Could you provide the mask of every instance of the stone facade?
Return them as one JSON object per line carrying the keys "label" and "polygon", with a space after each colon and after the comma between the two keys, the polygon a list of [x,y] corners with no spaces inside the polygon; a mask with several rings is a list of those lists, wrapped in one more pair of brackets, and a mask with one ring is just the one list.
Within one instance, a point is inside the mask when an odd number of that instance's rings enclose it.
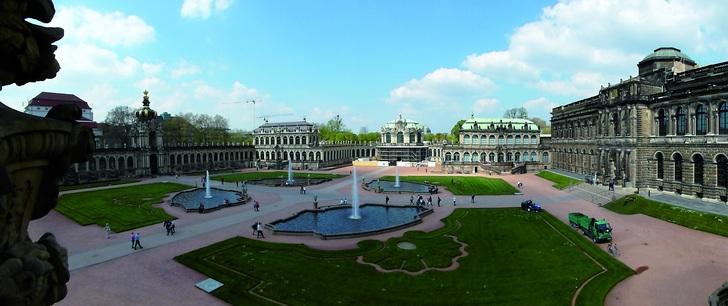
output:
{"label": "stone facade", "polygon": [[444,166],[449,166],[454,169],[459,166],[466,171],[476,171],[479,166],[485,164],[499,172],[504,170],[509,171],[516,167],[522,166],[529,171],[536,171],[550,167],[550,157],[549,146],[542,144],[542,137],[549,138],[549,135],[542,135],[538,126],[528,119],[504,118],[476,118],[471,114],[471,118],[465,121],[460,128],[459,144],[433,144],[429,146],[430,155],[434,161],[442,162]]}
{"label": "stone facade", "polygon": [[728,90],[728,62],[701,67],[676,48],[659,48],[649,55],[638,64],[640,74],[602,88],[597,95],[552,109],[552,142],[554,153],[553,163],[555,167],[587,175],[603,182],[614,181],[618,186],[656,189],[712,201],[726,201],[726,188],[728,184]]}
{"label": "stone facade", "polygon": [[381,161],[387,161],[393,165],[397,162],[421,162],[426,160],[428,151],[427,147],[424,143],[424,138],[427,128],[416,121],[405,119],[400,115],[398,119],[390,121],[383,125],[381,129],[380,143],[377,145],[378,151],[377,159]]}

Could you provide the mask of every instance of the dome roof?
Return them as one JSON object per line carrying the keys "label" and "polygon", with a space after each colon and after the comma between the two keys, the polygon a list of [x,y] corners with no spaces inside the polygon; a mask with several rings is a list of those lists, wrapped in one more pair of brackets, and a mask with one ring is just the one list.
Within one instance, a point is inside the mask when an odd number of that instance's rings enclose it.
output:
{"label": "dome roof", "polygon": [[660,47],[662,48],[655,49],[654,52],[646,56],[640,63],[657,60],[673,60],[682,61],[690,63],[695,64],[695,63],[690,57],[685,54],[680,51],[682,50],[672,47]]}
{"label": "dome roof", "polygon": [[151,120],[156,118],[158,114],[155,110],[151,109],[149,105],[150,103],[148,95],[148,91],[144,91],[143,103],[143,107],[139,110],[135,114],[138,120],[142,121],[146,121]]}

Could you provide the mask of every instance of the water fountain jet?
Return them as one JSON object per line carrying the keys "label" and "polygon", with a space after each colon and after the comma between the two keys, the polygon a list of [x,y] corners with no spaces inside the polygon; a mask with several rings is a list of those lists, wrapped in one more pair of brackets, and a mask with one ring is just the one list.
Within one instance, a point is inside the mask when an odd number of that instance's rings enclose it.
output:
{"label": "water fountain jet", "polygon": [[361,217],[359,213],[359,200],[358,193],[357,176],[356,167],[353,167],[352,174],[352,208],[352,213],[350,217],[348,218],[353,219],[361,219]]}
{"label": "water fountain jet", "polygon": [[206,191],[205,194],[205,198],[212,198],[210,187],[209,171],[206,171],[205,184]]}

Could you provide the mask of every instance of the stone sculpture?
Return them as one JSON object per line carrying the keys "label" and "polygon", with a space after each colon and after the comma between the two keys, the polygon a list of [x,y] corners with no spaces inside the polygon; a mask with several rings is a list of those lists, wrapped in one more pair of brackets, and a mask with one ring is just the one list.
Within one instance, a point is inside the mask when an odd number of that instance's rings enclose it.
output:
{"label": "stone sculpture", "polygon": [[[28,235],[27,230],[30,221],[44,216],[57,204],[58,184],[71,163],[89,161],[95,145],[91,128],[79,125],[76,120],[81,118],[81,110],[75,105],[59,105],[51,109],[45,119],[16,111],[0,103],[0,305],[48,305],[62,300],[66,295],[69,276],[67,250],[59,245],[53,234],[47,233],[34,243]],[[51,21],[56,11],[51,0],[0,0],[0,87],[13,84],[20,85],[55,77],[60,68],[53,53],[58,48],[52,44],[63,36],[63,30],[59,28],[49,28],[29,23],[26,19],[31,18],[46,23]]]}

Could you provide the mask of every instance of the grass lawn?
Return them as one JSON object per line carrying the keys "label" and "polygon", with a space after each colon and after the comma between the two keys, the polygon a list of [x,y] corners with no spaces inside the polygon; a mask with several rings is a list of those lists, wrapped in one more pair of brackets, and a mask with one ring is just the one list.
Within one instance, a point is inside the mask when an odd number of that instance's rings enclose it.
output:
{"label": "grass lawn", "polygon": [[152,207],[153,204],[162,203],[167,194],[191,188],[190,186],[174,183],[156,183],[150,184],[67,194],[61,196],[55,209],[64,215],[72,219],[81,225],[97,224],[103,226],[108,222],[113,232],[120,232],[162,222],[166,219],[177,219],[165,213],[163,209],[158,207]]}
{"label": "grass lawn", "polygon": [[[458,209],[445,219],[443,228],[431,232],[409,231],[402,237],[392,238],[385,243],[373,240],[363,240],[356,249],[333,251],[317,250],[295,244],[280,244],[238,237],[227,240],[175,257],[177,261],[225,284],[212,294],[226,302],[235,305],[264,305],[272,303],[260,296],[285,304],[305,305],[355,304],[362,305],[568,305],[577,289],[588,278],[603,271],[594,259],[608,269],[583,288],[577,300],[577,305],[601,305],[606,294],[616,283],[633,274],[632,270],[617,261],[565,224],[547,213],[529,213],[516,208],[493,209]],[[459,266],[451,271],[439,271],[427,268],[450,266],[454,257]],[[416,244],[415,250],[399,249],[396,244],[404,241]],[[408,274],[401,271],[378,272],[371,264],[390,270],[402,269],[420,274]],[[465,243],[466,256],[460,251],[461,243]],[[361,256],[366,264],[357,263],[357,256]]]}
{"label": "grass lawn", "polygon": [[[249,180],[262,179],[287,178],[289,173],[282,171],[277,171],[275,172],[255,172],[241,173],[222,175],[217,175],[209,178],[212,180],[219,181],[224,178],[225,182],[231,182],[233,183],[237,181],[240,182]],[[292,172],[294,179],[319,178],[328,178],[335,179],[345,177],[345,175],[331,174],[322,173],[300,172]]]}
{"label": "grass lawn", "polygon": [[606,204],[604,207],[617,213],[630,215],[639,213],[689,228],[728,237],[728,216],[719,215],[690,209],[655,201],[636,195],[629,195]]}
{"label": "grass lawn", "polygon": [[59,191],[65,191],[82,189],[100,187],[107,186],[120,185],[141,182],[137,179],[129,179],[125,180],[109,181],[103,182],[83,184],[68,186],[59,186]]}
{"label": "grass lawn", "polygon": [[576,179],[558,174],[548,171],[542,171],[538,173],[537,172],[536,176],[546,179],[555,183],[553,187],[560,189],[566,188],[572,184],[577,184],[583,181],[583,180]]}
{"label": "grass lawn", "polygon": [[[520,191],[502,179],[495,178],[473,177],[443,176],[400,176],[401,181],[417,182],[421,183],[427,181],[432,184],[445,187],[455,195],[512,195]],[[395,181],[397,177],[391,176],[384,176],[379,179],[386,181]]]}

